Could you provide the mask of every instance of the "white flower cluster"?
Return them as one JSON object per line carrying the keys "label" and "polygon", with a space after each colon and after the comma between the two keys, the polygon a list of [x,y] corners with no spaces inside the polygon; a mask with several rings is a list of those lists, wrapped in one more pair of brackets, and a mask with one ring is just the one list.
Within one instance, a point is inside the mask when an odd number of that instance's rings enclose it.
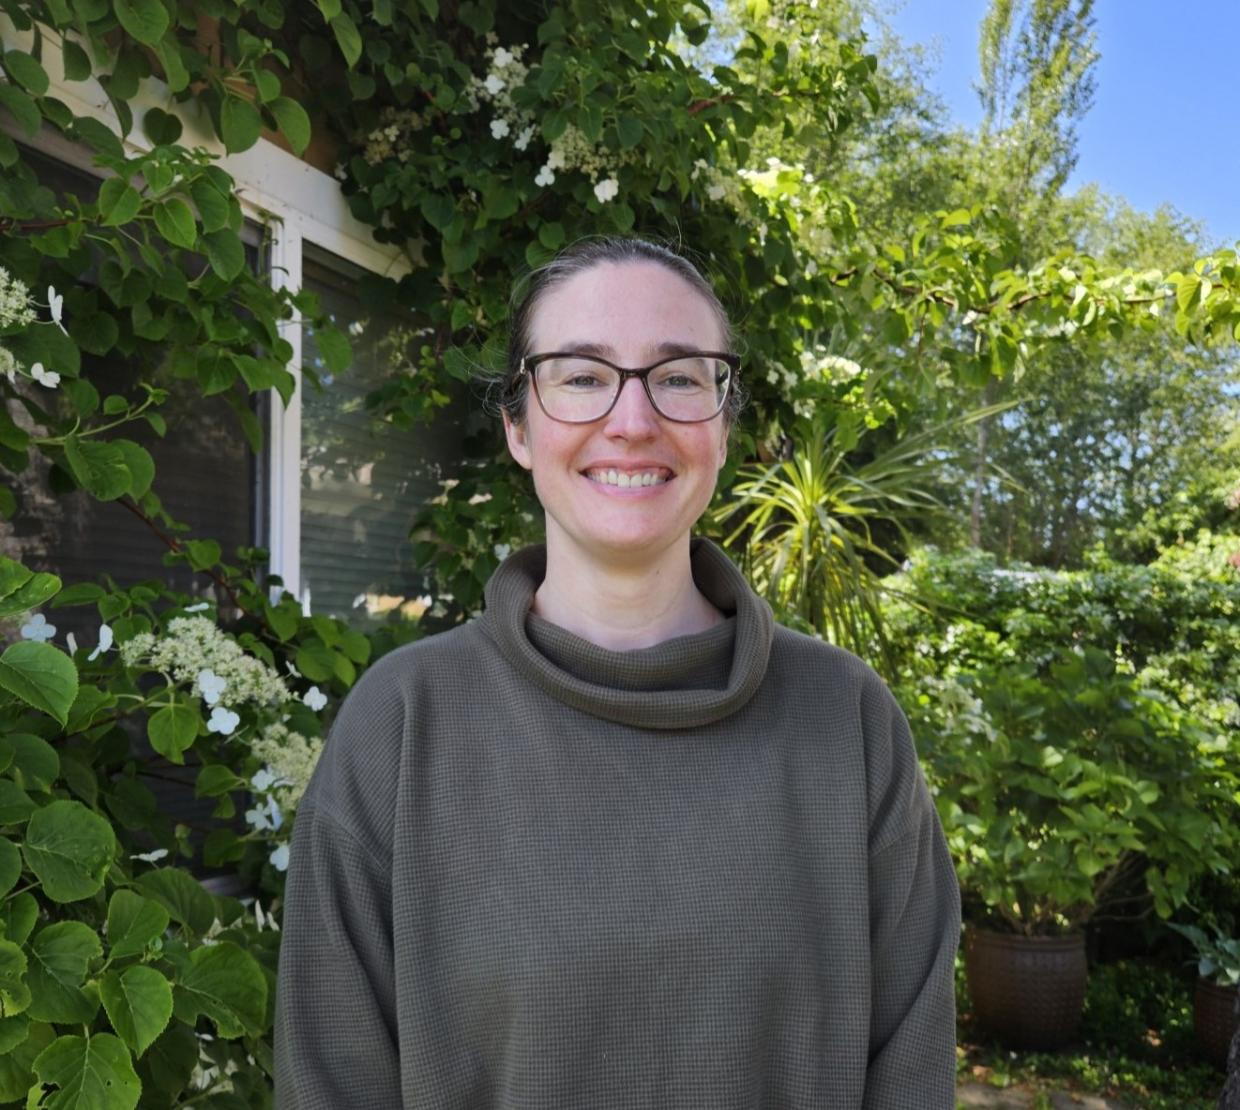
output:
{"label": "white flower cluster", "polygon": [[507,47],[493,44],[487,52],[488,66],[485,77],[473,76],[465,91],[465,99],[471,111],[478,111],[486,107],[491,111],[490,132],[494,139],[510,138],[518,151],[525,150],[537,130],[533,113],[515,106],[512,97],[513,91],[525,83],[529,70],[523,59],[528,46],[524,44],[517,44]]}
{"label": "white flower cluster", "polygon": [[636,154],[633,150],[621,152],[606,150],[600,144],[591,142],[579,128],[571,124],[551,144],[547,160],[535,178],[535,183],[544,188],[555,182],[556,172],[580,171],[594,182],[594,194],[602,204],[615,198],[619,192],[619,182],[616,173],[619,168],[635,160]]}
{"label": "white flower cluster", "polygon": [[801,368],[805,377],[818,376],[835,383],[846,382],[862,374],[864,369],[853,360],[833,355],[823,355],[820,350],[806,350],[801,353]]}
{"label": "white flower cluster", "polygon": [[753,219],[751,207],[746,200],[741,179],[735,174],[727,172],[719,166],[710,164],[703,158],[695,161],[690,177],[691,182],[701,179],[704,184],[707,198],[712,201],[725,203],[740,217],[748,223]]}
{"label": "white flower cluster", "polygon": [[924,676],[920,682],[923,696],[927,696],[935,714],[945,731],[958,735],[965,746],[971,745],[975,737],[992,743],[996,736],[996,731],[979,699],[953,677],[945,679],[934,676]]}
{"label": "white flower cluster", "polygon": [[209,705],[234,707],[248,703],[261,706],[281,703],[290,697],[290,691],[282,678],[262,661],[250,655],[206,617],[173,617],[164,636],[158,637],[150,633],[140,633],[120,646],[121,657],[128,667],[142,663],[169,675],[178,683],[194,686]]}
{"label": "white flower cluster", "polygon": [[[380,125],[367,134],[363,157],[367,164],[376,165],[394,157],[402,163],[408,160],[412,153],[412,147],[402,142],[402,136],[422,130],[426,123],[425,118],[416,111],[388,106],[383,109],[380,116]],[[348,176],[343,166],[338,166],[335,176],[342,179]]]}
{"label": "white flower cluster", "polygon": [[272,778],[255,781],[255,791],[270,793],[277,805],[287,811],[294,811],[299,803],[321,754],[323,746],[322,738],[307,737],[280,723],[271,723],[251,745],[252,752],[265,763],[265,769]]}
{"label": "white flower cluster", "polygon": [[0,328],[25,327],[35,322],[36,318],[35,310],[30,300],[29,290],[25,283],[14,277],[4,267],[0,267]]}

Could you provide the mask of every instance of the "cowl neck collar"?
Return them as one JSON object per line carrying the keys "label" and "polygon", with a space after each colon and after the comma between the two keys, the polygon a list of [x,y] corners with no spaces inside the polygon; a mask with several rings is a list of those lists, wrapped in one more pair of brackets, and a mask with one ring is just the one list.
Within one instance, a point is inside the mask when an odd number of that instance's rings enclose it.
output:
{"label": "cowl neck collar", "polygon": [[510,662],[529,681],[566,704],[603,719],[650,729],[685,729],[707,724],[731,715],[749,701],[764,679],[774,625],[769,607],[752,590],[722,550],[708,540],[694,539],[691,544],[691,568],[697,588],[725,615],[725,620],[701,633],[678,637],[647,648],[629,651],[610,651],[530,613],[534,593],[545,576],[546,554],[544,545],[530,546],[509,556],[493,574],[485,590],[486,608],[480,624]]}

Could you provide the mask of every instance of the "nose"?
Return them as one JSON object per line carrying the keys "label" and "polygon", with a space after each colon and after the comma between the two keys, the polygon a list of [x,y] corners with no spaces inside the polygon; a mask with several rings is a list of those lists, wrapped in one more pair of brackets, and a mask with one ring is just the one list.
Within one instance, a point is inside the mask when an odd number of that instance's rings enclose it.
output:
{"label": "nose", "polygon": [[650,438],[658,429],[659,416],[652,406],[640,380],[628,377],[623,382],[615,404],[605,420],[605,433],[610,436],[627,439],[637,439]]}

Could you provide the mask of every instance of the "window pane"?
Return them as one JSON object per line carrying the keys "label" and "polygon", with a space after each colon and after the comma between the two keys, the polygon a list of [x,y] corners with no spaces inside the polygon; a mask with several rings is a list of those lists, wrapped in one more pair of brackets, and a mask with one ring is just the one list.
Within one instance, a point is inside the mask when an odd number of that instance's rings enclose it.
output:
{"label": "window pane", "polygon": [[414,516],[427,501],[441,492],[440,481],[457,469],[467,428],[479,415],[472,414],[464,391],[428,425],[405,431],[377,422],[364,406],[367,394],[407,371],[406,348],[421,339],[410,335],[408,318],[369,309],[360,287],[366,272],[307,243],[303,258],[303,287],[316,293],[337,327],[349,333],[355,355],[349,370],[337,376],[327,373],[310,332],[303,340],[303,363],[321,378],[318,386],[306,376],[302,400],[301,592],[313,612],[336,615],[362,625],[427,592],[427,582],[414,565],[409,534]]}

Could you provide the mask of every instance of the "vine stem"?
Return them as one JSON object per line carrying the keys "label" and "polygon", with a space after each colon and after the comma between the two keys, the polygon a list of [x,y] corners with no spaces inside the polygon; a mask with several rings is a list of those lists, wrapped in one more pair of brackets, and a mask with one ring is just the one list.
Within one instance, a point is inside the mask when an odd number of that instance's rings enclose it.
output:
{"label": "vine stem", "polygon": [[[119,503],[144,523],[161,542],[176,554],[185,555],[185,549],[179,541],[161,529],[154,519],[129,498],[121,498]],[[242,603],[240,598],[225,578],[213,569],[207,568],[202,571],[219,587],[238,611],[253,615]]]}

